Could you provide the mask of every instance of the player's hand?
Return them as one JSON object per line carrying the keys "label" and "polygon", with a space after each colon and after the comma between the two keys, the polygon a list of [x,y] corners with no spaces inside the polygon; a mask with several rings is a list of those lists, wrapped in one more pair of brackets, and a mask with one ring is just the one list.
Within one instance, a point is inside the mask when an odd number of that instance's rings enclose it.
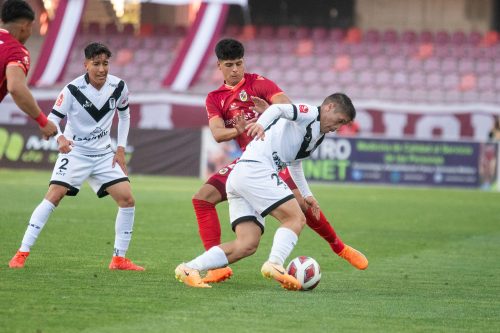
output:
{"label": "player's hand", "polygon": [[112,167],[114,168],[116,164],[118,164],[126,175],[128,175],[128,172],[126,164],[125,152],[125,148],[120,146],[118,146],[112,162]]}
{"label": "player's hand", "polygon": [[242,111],[241,110],[240,114],[234,117],[235,122],[234,124],[234,128],[236,128],[238,135],[242,134],[246,130],[245,128],[247,123],[245,119],[244,112]]}
{"label": "player's hand", "polygon": [[254,104],[254,107],[252,107],[252,110],[260,114],[264,112],[269,106],[269,104],[265,100],[255,96],[251,96],[251,98]]}
{"label": "player's hand", "polygon": [[56,135],[58,133],[56,125],[51,121],[49,119],[47,123],[44,127],[41,127],[39,126],[43,139],[47,140],[51,137]]}
{"label": "player's hand", "polygon": [[72,149],[73,143],[73,141],[69,140],[63,135],[62,135],[57,138],[59,152],[65,154],[69,153]]}
{"label": "player's hand", "polygon": [[265,132],[263,126],[257,123],[251,123],[246,126],[247,134],[251,137],[252,137],[256,140],[264,140],[265,136]]}
{"label": "player's hand", "polygon": [[319,204],[316,199],[312,196],[309,196],[304,198],[304,201],[307,207],[307,209],[311,208],[312,212],[315,217],[315,218],[319,220],[320,216],[320,208]]}

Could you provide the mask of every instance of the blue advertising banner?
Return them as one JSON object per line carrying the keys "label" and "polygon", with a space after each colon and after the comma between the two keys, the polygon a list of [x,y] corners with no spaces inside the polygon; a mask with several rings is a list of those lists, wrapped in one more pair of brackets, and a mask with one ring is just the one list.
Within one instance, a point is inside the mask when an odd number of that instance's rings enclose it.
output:
{"label": "blue advertising banner", "polygon": [[328,137],[324,141],[313,154],[310,160],[303,161],[303,167],[307,179],[320,181],[412,185],[483,188],[490,188],[496,182],[497,174],[497,159],[498,149],[496,143],[462,142],[408,140],[375,139],[369,138],[350,138]]}

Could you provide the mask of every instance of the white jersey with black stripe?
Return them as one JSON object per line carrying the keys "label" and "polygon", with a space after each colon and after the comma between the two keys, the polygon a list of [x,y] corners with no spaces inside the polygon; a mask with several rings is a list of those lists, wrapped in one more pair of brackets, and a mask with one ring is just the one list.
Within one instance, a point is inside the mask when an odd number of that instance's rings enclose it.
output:
{"label": "white jersey with black stripe", "polygon": [[117,77],[112,75],[108,75],[105,83],[99,91],[91,85],[87,73],[77,78],[64,87],[55,103],[52,111],[50,117],[58,116],[61,120],[66,117],[67,121],[64,131],[64,135],[67,139],[72,140],[74,144],[73,149],[84,154],[98,154],[110,151],[111,143],[110,133],[113,119],[116,111],[120,112],[129,113],[129,104],[128,100],[129,92],[127,86],[124,81]]}
{"label": "white jersey with black stripe", "polygon": [[324,139],[324,134],[320,132],[319,108],[315,106],[304,104],[274,104],[269,107],[257,121],[266,129],[264,140],[254,140],[247,147],[240,159],[253,160],[270,164],[278,171],[286,167],[309,157],[310,155]]}

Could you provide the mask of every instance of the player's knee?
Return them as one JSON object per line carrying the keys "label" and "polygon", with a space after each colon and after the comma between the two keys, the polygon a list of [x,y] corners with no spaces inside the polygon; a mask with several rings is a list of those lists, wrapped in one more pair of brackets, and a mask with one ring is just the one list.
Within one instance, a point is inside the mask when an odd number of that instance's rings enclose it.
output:
{"label": "player's knee", "polygon": [[119,200],[118,205],[123,208],[135,207],[135,201],[134,197],[130,195],[131,196],[128,196],[124,197]]}
{"label": "player's knee", "polygon": [[192,196],[192,200],[199,200],[208,202],[213,204],[217,204],[222,201],[222,196],[216,188],[212,186],[208,186],[204,185]]}
{"label": "player's knee", "polygon": [[197,192],[192,196],[192,200],[199,200],[206,201],[206,195],[205,197],[202,193],[201,194],[199,190],[198,192]]}
{"label": "player's knee", "polygon": [[235,251],[235,254],[238,259],[238,260],[252,255],[255,253],[258,247],[259,242],[257,240],[253,240],[247,239],[249,240],[242,240],[238,241],[237,248],[239,250]]}
{"label": "player's knee", "polygon": [[47,200],[51,202],[54,206],[58,206],[60,202],[64,197],[67,191],[67,189],[63,188],[64,189],[53,188],[49,188],[49,190],[46,195],[45,198]]}

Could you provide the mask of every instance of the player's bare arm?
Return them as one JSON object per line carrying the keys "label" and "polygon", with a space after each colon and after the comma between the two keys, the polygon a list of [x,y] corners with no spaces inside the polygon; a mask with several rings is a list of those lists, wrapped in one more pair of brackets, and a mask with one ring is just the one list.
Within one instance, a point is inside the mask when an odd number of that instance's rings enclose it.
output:
{"label": "player's bare arm", "polygon": [[65,154],[69,153],[72,149],[73,143],[72,141],[67,139],[64,135],[60,135],[57,139],[59,152]]}
{"label": "player's bare arm", "polygon": [[42,136],[46,139],[57,134],[57,129],[53,122],[47,121],[45,116],[41,111],[29,89],[26,83],[26,79],[24,71],[18,66],[12,65],[6,67],[7,88],[17,106],[25,113],[38,122]]}
{"label": "player's bare arm", "polygon": [[292,104],[292,102],[290,98],[285,94],[284,93],[280,93],[273,96],[271,99],[272,104]]}
{"label": "player's bare arm", "polygon": [[126,164],[125,152],[125,148],[121,146],[118,146],[115,154],[113,160],[112,166],[115,167],[116,164],[118,164],[126,175],[128,175],[128,172]]}
{"label": "player's bare arm", "polygon": [[233,128],[226,128],[223,119],[219,117],[214,117],[209,120],[209,127],[215,140],[219,143],[222,142],[229,141],[237,137],[245,131],[246,122],[243,113],[235,117],[235,123]]}
{"label": "player's bare arm", "polygon": [[[269,106],[269,103],[265,100],[261,98],[256,96],[252,96],[251,98],[254,104],[254,107],[252,107],[252,110],[260,114],[264,112]],[[273,96],[271,99],[272,104],[290,104],[292,103],[288,96],[283,93],[281,93]]]}

